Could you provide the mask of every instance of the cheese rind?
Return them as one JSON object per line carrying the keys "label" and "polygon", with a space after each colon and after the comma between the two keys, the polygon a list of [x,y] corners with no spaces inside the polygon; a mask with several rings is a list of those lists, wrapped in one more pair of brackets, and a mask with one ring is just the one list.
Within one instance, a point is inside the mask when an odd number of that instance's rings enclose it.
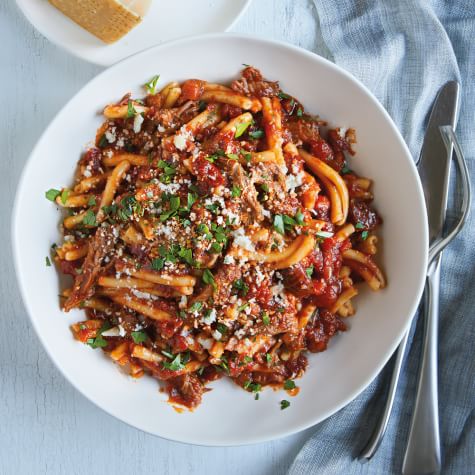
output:
{"label": "cheese rind", "polygon": [[142,18],[150,4],[150,0],[49,0],[50,3],[76,23],[106,43],[112,43],[120,39],[141,22]]}

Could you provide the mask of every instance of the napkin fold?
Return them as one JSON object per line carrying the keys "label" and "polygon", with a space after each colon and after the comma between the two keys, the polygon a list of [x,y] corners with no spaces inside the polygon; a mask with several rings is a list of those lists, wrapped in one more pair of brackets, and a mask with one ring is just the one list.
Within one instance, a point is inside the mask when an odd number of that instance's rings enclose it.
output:
{"label": "napkin fold", "polygon": [[[461,108],[457,133],[468,162],[472,185],[475,191],[475,9],[473,0],[339,0],[314,0],[325,50],[330,52],[330,59],[350,72],[364,83],[386,108],[405,138],[414,158],[418,157],[432,104],[438,90],[446,81],[455,79],[461,83]],[[463,231],[443,254],[440,303],[439,346],[439,403],[441,438],[443,450],[443,474],[475,474],[475,276],[475,217],[473,211]],[[315,427],[315,433],[304,445],[289,470],[289,475],[334,474],[395,474],[401,471],[416,390],[416,381],[421,352],[422,326],[421,322],[413,325],[411,336],[391,419],[384,439],[377,453],[369,463],[362,464],[355,458],[368,439],[382,410],[392,368],[390,363],[361,395],[339,412]],[[449,208],[447,215],[450,222],[456,214],[456,210]],[[452,179],[455,196],[460,193]]]}

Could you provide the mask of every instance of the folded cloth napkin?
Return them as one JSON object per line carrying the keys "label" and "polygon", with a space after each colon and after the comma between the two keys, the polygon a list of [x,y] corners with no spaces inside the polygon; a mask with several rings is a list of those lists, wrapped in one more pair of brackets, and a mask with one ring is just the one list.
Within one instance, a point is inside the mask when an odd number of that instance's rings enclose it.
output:
{"label": "folded cloth napkin", "polygon": [[[456,131],[467,159],[475,190],[475,4],[469,0],[314,0],[319,19],[324,49],[330,52],[330,59],[360,79],[384,105],[404,136],[414,158],[418,156],[432,103],[439,88],[448,80],[457,79],[462,85],[461,111]],[[442,263],[439,339],[439,402],[441,437],[443,452],[443,474],[466,474],[475,473],[475,250],[475,213],[472,212],[464,230],[444,253]],[[384,388],[387,387],[392,366],[388,366],[359,397],[339,412],[317,426],[314,434],[301,450],[289,471],[290,475],[331,474],[389,474],[401,472],[416,389],[416,380],[421,349],[422,324],[418,324],[412,336],[392,415],[386,435],[377,453],[369,463],[362,464],[356,460],[356,456],[369,437],[385,401]],[[448,219],[454,218],[449,209]]]}

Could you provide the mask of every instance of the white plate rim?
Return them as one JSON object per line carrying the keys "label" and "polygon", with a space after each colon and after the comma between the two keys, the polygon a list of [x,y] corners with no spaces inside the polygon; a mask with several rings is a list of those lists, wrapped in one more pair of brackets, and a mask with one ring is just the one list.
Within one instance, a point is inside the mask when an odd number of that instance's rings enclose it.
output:
{"label": "white plate rim", "polygon": [[[107,60],[101,61],[90,58],[86,53],[82,53],[75,48],[71,48],[59,41],[44,28],[42,26],[38,26],[37,23],[30,13],[30,11],[25,9],[19,0],[14,0],[17,7],[32,27],[36,30],[49,41],[63,51],[89,63],[107,68],[141,52],[153,48],[153,47],[173,43],[182,39],[194,36],[205,36],[205,34],[201,35],[186,35],[181,38],[173,40],[167,40],[159,44],[152,46],[143,48],[134,53],[126,55],[120,59],[112,62]],[[246,12],[253,0],[243,0],[244,4],[238,14],[229,21],[224,28],[224,32],[227,32],[234,27]],[[215,32],[206,34],[220,34]]]}
{"label": "white plate rim", "polygon": [[[347,71],[323,57],[305,49],[282,41],[266,39],[255,35],[231,33],[213,33],[186,37],[159,45],[153,46],[120,61],[101,72],[87,83],[71,97],[50,122],[38,140],[25,163],[18,182],[11,218],[11,234],[12,252],[16,277],[23,303],[27,311],[28,316],[43,347],[50,359],[65,378],[76,390],[97,407],[115,418],[138,430],[163,439],[191,445],[214,447],[224,447],[243,446],[276,440],[305,430],[325,420],[346,406],[363,392],[382,370],[396,349],[405,333],[409,330],[413,318],[409,317],[399,333],[393,341],[393,345],[387,348],[385,356],[375,368],[371,375],[361,382],[357,388],[332,409],[318,416],[288,430],[282,430],[271,436],[256,436],[244,441],[240,437],[222,442],[210,443],[192,438],[187,438],[186,434],[179,439],[160,435],[148,430],[138,427],[126,417],[101,406],[85,394],[81,389],[76,386],[62,367],[59,361],[53,357],[33,317],[34,313],[28,302],[28,293],[25,287],[19,265],[21,249],[16,245],[17,225],[19,218],[19,206],[20,196],[28,170],[32,163],[32,159],[51,128],[58,122],[68,105],[88,86],[98,81],[110,70],[116,69],[129,59],[144,55],[152,50],[159,50],[184,43],[209,39],[219,40],[224,37],[237,40],[242,39],[254,41],[271,46],[276,46],[323,63],[328,67],[332,68],[352,81],[366,94],[373,104],[386,118],[391,128],[401,145],[416,183],[418,194],[423,198],[423,190],[416,167],[406,143],[388,113],[367,87]],[[420,238],[425,251],[423,256],[423,264],[417,290],[411,306],[410,315],[415,315],[424,289],[426,272],[422,270],[427,268],[428,256],[428,235],[427,214],[424,206],[423,213],[425,219],[423,225],[423,234]]]}

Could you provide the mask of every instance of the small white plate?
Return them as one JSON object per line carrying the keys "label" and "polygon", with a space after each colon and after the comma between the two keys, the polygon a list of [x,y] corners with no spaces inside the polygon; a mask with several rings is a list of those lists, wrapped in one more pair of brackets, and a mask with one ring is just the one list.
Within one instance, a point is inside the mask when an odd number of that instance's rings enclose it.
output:
{"label": "small white plate", "polygon": [[[29,158],[18,187],[12,226],[15,267],[24,302],[39,337],[51,358],[72,384],[95,404],[121,420],[150,433],[174,440],[204,445],[236,445],[264,441],[302,430],[328,417],[357,396],[379,372],[397,346],[417,307],[424,285],[427,262],[428,233],[423,193],[416,170],[407,147],[388,114],[364,86],[342,69],[314,54],[293,46],[239,35],[219,34],[181,40],[144,51],[104,71],[76,94],[50,124]],[[297,397],[289,398],[284,391],[263,390],[259,401],[225,378],[211,384],[213,390],[204,395],[203,402],[193,413],[178,414],[166,402],[167,396],[158,392],[158,383],[149,376],[135,382],[124,374],[99,350],[94,350],[74,340],[68,325],[84,318],[78,309],[67,314],[60,312],[58,294],[59,283],[57,270],[44,264],[51,245],[59,240],[60,213],[44,196],[45,190],[71,184],[77,160],[103,120],[100,110],[130,90],[134,95],[145,94],[141,84],[156,74],[161,74],[161,84],[193,77],[216,82],[227,82],[238,76],[243,63],[255,65],[269,80],[279,80],[283,90],[299,99],[310,113],[318,114],[333,125],[355,128],[357,134],[356,155],[349,164],[357,173],[374,179],[375,205],[385,221],[381,231],[381,259],[389,286],[380,292],[373,292],[363,285],[355,302],[357,314],[348,320],[348,331],[332,339],[327,351],[309,356],[309,369],[297,383],[301,390]],[[290,399],[292,405],[284,411],[280,411],[280,399]]]}
{"label": "small white plate", "polygon": [[233,26],[249,6],[251,0],[153,0],[150,10],[142,22],[128,34],[116,43],[107,45],[75,23],[50,4],[47,0],[16,0],[17,4],[31,24],[41,33],[52,42],[78,57],[87,61],[104,66],[108,66],[149,47],[182,37],[201,34],[227,31]]}

